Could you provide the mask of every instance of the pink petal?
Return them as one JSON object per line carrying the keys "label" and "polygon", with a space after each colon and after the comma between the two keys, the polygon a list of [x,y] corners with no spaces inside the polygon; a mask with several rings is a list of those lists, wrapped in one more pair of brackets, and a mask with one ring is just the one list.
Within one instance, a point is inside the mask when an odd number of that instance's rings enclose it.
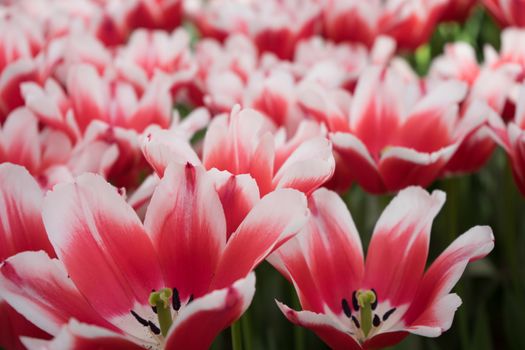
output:
{"label": "pink petal", "polygon": [[394,331],[392,332],[380,333],[374,336],[363,344],[364,349],[381,349],[385,348],[390,347],[400,342],[410,334],[405,331]]}
{"label": "pink petal", "polygon": [[[339,131],[344,132],[348,132],[348,119],[347,114],[352,101],[349,93],[341,91],[332,92],[316,83],[310,82],[306,82],[300,85],[298,93],[299,102],[303,108],[317,120],[321,123],[325,123],[330,131],[335,132]],[[339,99],[344,101],[346,105],[344,110],[336,98],[336,93],[340,95]]]}
{"label": "pink petal", "polygon": [[121,335],[96,326],[80,323],[73,318],[68,324],[64,325],[58,334],[51,340],[47,341],[40,339],[25,337],[21,340],[28,350],[87,350],[91,349],[104,350],[140,350],[145,348],[137,344],[130,339]]}
{"label": "pink petal", "polygon": [[199,158],[187,140],[172,130],[158,130],[153,130],[147,134],[147,136],[143,138],[141,148],[146,159],[160,177],[162,177],[166,168],[170,162],[174,162],[182,164],[190,163],[194,165],[200,165],[201,163]]}
{"label": "pink petal", "polygon": [[41,154],[38,127],[38,121],[32,112],[25,108],[18,108],[10,114],[5,122],[1,131],[1,141],[5,154],[4,159],[0,159],[3,162],[10,162],[25,166],[31,173],[36,173],[40,170],[41,164]]}
{"label": "pink petal", "polygon": [[428,337],[437,337],[450,328],[452,324],[455,312],[461,304],[461,300],[457,294],[447,294],[436,301],[407,328],[410,333]]}
{"label": "pink petal", "polygon": [[432,222],[435,217],[445,202],[445,193],[437,190],[430,194],[421,188],[415,187],[410,187],[401,191],[390,203],[382,214],[376,225],[368,250],[366,261],[364,287],[369,289],[374,288],[377,294],[379,302],[387,300],[395,307],[412,301],[422,277],[426,262]]}
{"label": "pink petal", "polygon": [[72,317],[94,325],[99,325],[106,328],[116,330],[113,326],[103,319],[83,297],[68,276],[63,264],[55,259],[50,259],[43,251],[37,252],[22,252],[6,260],[0,268],[0,295],[17,311],[37,326],[48,333],[56,335],[64,324]]}
{"label": "pink petal", "polygon": [[272,181],[274,174],[274,165],[275,149],[273,136],[269,133],[266,133],[261,139],[254,153],[251,158],[251,163],[248,172],[257,182],[261,195],[265,195],[275,188]]}
{"label": "pink petal", "polygon": [[245,312],[252,300],[255,290],[255,273],[250,274],[223,289],[217,290],[193,301],[180,312],[166,339],[165,350],[186,349],[204,350],[209,348],[213,340],[220,332],[238,319]]}
{"label": "pink petal", "polygon": [[39,337],[40,338],[46,339],[50,338],[50,335],[41,330],[31,323],[24,317],[16,311],[4,301],[0,300],[0,347],[12,350],[24,350],[26,349],[22,344],[19,338],[21,336]]}
{"label": "pink petal", "polygon": [[357,341],[357,340],[350,336],[345,328],[342,327],[326,315],[315,313],[308,311],[296,311],[291,309],[285,305],[277,302],[278,306],[289,321],[295,324],[309,329],[318,335],[331,349],[338,350],[361,350],[363,349]]}
{"label": "pink petal", "polygon": [[206,169],[210,169],[214,167],[220,170],[227,170],[233,174],[252,173],[250,169],[261,138],[266,132],[271,130],[271,122],[261,114],[251,109],[241,109],[237,106],[232,109],[230,116],[225,115],[217,117],[211,122],[204,140],[203,153],[203,163]]}
{"label": "pink petal", "polygon": [[325,303],[319,290],[316,278],[314,277],[313,272],[309,267],[309,255],[305,248],[307,235],[302,232],[308,232],[304,228],[299,234],[285,243],[269,256],[267,259],[279,272],[293,284],[303,308],[309,310],[320,313],[324,312]]}
{"label": "pink petal", "polygon": [[396,133],[401,122],[402,100],[403,82],[390,70],[384,71],[382,67],[371,67],[363,72],[358,83],[351,108],[350,119],[350,125],[351,129],[355,134],[366,146],[369,151],[374,157],[378,155],[385,146],[391,144],[391,139]]}
{"label": "pink petal", "polygon": [[60,260],[64,263],[71,278],[80,291],[103,317],[113,320],[122,315],[132,317],[129,313],[137,304],[148,305],[148,298],[152,289],[158,289],[161,284],[161,276],[156,255],[151,242],[135,212],[125,201],[115,188],[98,175],[87,173],[78,177],[74,183],[57,185],[44,199],[42,216],[51,241]]}
{"label": "pink petal", "polygon": [[251,271],[275,249],[299,232],[306,221],[308,213],[305,196],[301,192],[289,189],[281,189],[270,193],[261,199],[249,213],[229,240],[219,263],[212,285],[213,289],[223,288]]}
{"label": "pink petal", "polygon": [[20,88],[23,83],[27,82],[36,81],[38,80],[37,69],[35,62],[27,59],[21,59],[12,63],[3,69],[0,75],[0,121],[4,120],[6,115],[13,110],[20,106],[24,106],[24,101],[21,94]]}
{"label": "pink petal", "polygon": [[8,163],[0,164],[0,260],[3,260],[10,256],[22,251],[31,250],[45,250],[49,255],[54,256],[54,251],[48,239],[41,217],[41,209],[43,198],[42,192],[38,184],[25,168]]}
{"label": "pink petal", "polygon": [[350,300],[352,294],[360,285],[362,281],[364,270],[363,252],[359,235],[346,206],[342,200],[336,193],[323,189],[318,189],[309,200],[309,207],[311,215],[308,225],[304,229],[309,241],[308,248],[308,260],[321,295],[324,302],[337,314],[342,312],[341,302],[344,297]]}
{"label": "pink petal", "polygon": [[224,212],[218,195],[214,187],[213,177],[207,175],[204,169],[195,167],[190,164],[184,166],[173,163],[167,169],[163,178],[157,187],[149,205],[145,220],[145,226],[157,250],[165,282],[169,287],[178,289],[181,300],[187,300],[190,296],[199,297],[207,292],[226,242],[226,224]]}
{"label": "pink petal", "polygon": [[412,149],[400,147],[389,147],[382,155],[379,165],[379,170],[388,191],[397,191],[409,186],[416,185],[425,187],[431,184],[441,172],[457,149],[459,142],[432,153],[428,153],[418,152]]}
{"label": "pink petal", "polygon": [[[353,177],[365,191],[372,193],[384,193],[386,190],[382,180],[379,174],[375,160],[372,158],[365,145],[356,137],[349,133],[339,133],[331,134],[331,140],[333,143],[333,147],[341,162],[345,164],[345,167],[349,169]],[[336,172],[338,171],[336,167]]]}
{"label": "pink petal", "polygon": [[103,120],[108,119],[105,113],[106,104],[106,100],[110,97],[110,93],[107,87],[93,66],[85,64],[81,64],[70,69],[67,79],[67,90],[70,96],[72,104],[78,124],[81,130],[85,130],[91,121],[96,119]]}
{"label": "pink petal", "polygon": [[291,154],[281,167],[274,177],[273,182],[275,188],[293,188],[303,192],[308,195],[325,182],[333,175],[335,167],[335,162],[330,141],[323,137],[317,137],[304,142]]}
{"label": "pink petal", "polygon": [[[422,281],[414,301],[404,317],[407,324],[411,325],[415,323],[421,326],[435,327],[433,319],[437,321],[450,319],[451,323],[455,308],[447,315],[443,315],[436,306],[445,298],[453,298],[447,295],[460,278],[468,263],[484,257],[494,248],[494,237],[490,228],[486,226],[478,226],[471,229],[456,239],[434,262],[425,274]],[[424,320],[429,320],[429,325],[425,324]]]}
{"label": "pink petal", "polygon": [[173,103],[168,84],[160,79],[154,80],[149,85],[144,93],[137,106],[136,110],[133,114],[129,123],[130,127],[137,131],[141,132],[148,126],[154,124],[158,125],[163,128],[168,127],[172,116],[172,107]]}
{"label": "pink petal", "polygon": [[215,177],[215,186],[224,210],[226,221],[226,226],[227,240],[238,227],[260,198],[258,187],[254,179],[248,175],[233,175],[225,171],[221,172],[213,169],[208,172]]}

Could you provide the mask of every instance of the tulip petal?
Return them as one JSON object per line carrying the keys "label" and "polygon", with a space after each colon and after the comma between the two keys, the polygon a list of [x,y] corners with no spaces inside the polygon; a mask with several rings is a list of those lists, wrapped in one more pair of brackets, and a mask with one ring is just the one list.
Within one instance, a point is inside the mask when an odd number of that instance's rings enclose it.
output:
{"label": "tulip petal", "polygon": [[259,191],[257,184],[253,178],[248,175],[233,175],[225,171],[221,172],[215,169],[213,169],[208,172],[215,177],[215,186],[224,210],[227,228],[226,226],[227,240],[238,227],[260,198]]}
{"label": "tulip petal", "polygon": [[145,348],[137,344],[130,339],[121,335],[96,326],[80,323],[73,318],[68,324],[64,325],[56,337],[48,341],[40,339],[25,337],[21,340],[28,350],[87,350],[91,349],[104,350],[140,350]]}
{"label": "tulip petal", "polygon": [[[19,108],[12,112],[8,117],[1,130],[0,149],[4,149],[5,154],[4,159],[0,158],[1,162],[11,162],[25,166],[30,172],[34,173],[40,170],[41,160],[40,145],[38,131],[38,121],[32,112],[25,108]],[[0,157],[2,156],[0,151]]]}
{"label": "tulip petal", "polygon": [[304,142],[288,157],[274,177],[273,182],[275,188],[294,188],[308,195],[325,182],[332,176],[335,168],[335,161],[332,152],[331,144],[325,137],[319,137]]}
{"label": "tulip petal", "polygon": [[[461,276],[469,262],[479,259],[487,255],[494,248],[494,237],[490,228],[486,226],[478,226],[471,229],[456,239],[433,263],[425,274],[418,292],[410,308],[404,318],[406,323],[411,325],[415,322],[422,326],[427,325],[422,321],[426,319],[431,320],[433,316],[437,320],[444,319],[440,312],[434,305],[446,297]],[[451,323],[454,309],[451,313],[450,318]]]}
{"label": "tulip petal", "polygon": [[253,272],[244,278],[237,281],[232,285],[205,295],[201,298],[195,299],[187,307],[183,308],[167,336],[165,350],[186,349],[204,350],[209,348],[213,340],[218,334],[221,331],[237,320],[246,310],[252,301],[255,291],[255,275]]}
{"label": "tulip petal", "polygon": [[452,323],[455,312],[462,302],[457,294],[448,294],[436,301],[406,329],[411,333],[428,337],[437,337],[450,328]]}
{"label": "tulip petal", "polygon": [[49,339],[50,335],[38,328],[27,320],[26,318],[16,311],[4,301],[0,299],[0,348],[14,350],[25,350],[25,348],[22,344],[19,338],[21,336],[28,336]]}
{"label": "tulip petal", "polygon": [[376,290],[379,301],[389,300],[392,306],[396,307],[411,302],[421,280],[427,259],[431,225],[433,220],[445,202],[445,192],[435,191],[431,194],[418,187],[410,187],[401,191],[390,203],[382,214],[375,227],[369,247],[366,261],[364,287]]}
{"label": "tulip petal", "polygon": [[0,261],[10,256],[22,251],[33,250],[45,250],[49,255],[54,256],[54,251],[48,239],[41,217],[41,209],[43,198],[42,192],[39,186],[34,179],[25,168],[8,163],[0,164]]}
{"label": "tulip petal", "polygon": [[398,191],[408,186],[417,185],[425,187],[431,184],[449,161],[459,145],[459,142],[432,153],[426,153],[418,152],[412,149],[400,147],[390,147],[382,155],[379,165],[379,169],[386,187],[390,191]]}
{"label": "tulip petal", "polygon": [[80,64],[69,69],[67,80],[67,88],[77,120],[79,128],[84,131],[93,119],[106,120],[105,110],[106,100],[110,95],[107,87],[93,66],[86,64]]}
{"label": "tulip petal", "polygon": [[251,159],[251,163],[248,172],[257,182],[261,195],[265,195],[274,189],[272,181],[274,174],[274,170],[275,148],[273,136],[269,133],[262,136],[258,145]]}
{"label": "tulip petal", "polygon": [[289,321],[295,324],[309,329],[315,333],[331,348],[335,350],[361,350],[363,349],[355,339],[347,333],[347,330],[333,320],[328,315],[314,313],[309,311],[296,311],[277,301],[277,305]]}
{"label": "tulip petal", "polygon": [[307,220],[308,210],[305,196],[296,190],[286,189],[281,189],[270,193],[261,199],[249,213],[229,240],[219,263],[212,285],[214,289],[223,288],[246,274],[253,269],[273,251],[296,234],[297,234]]}
{"label": "tulip petal", "polygon": [[163,178],[157,187],[149,205],[145,220],[145,226],[157,250],[165,281],[170,288],[177,288],[181,300],[187,300],[192,294],[196,299],[207,292],[222,252],[226,243],[226,223],[223,209],[214,185],[213,178],[206,173],[204,169],[195,167],[189,163],[185,166],[173,163],[167,168]]}
{"label": "tulip petal", "polygon": [[199,158],[187,140],[183,138],[174,131],[166,130],[153,130],[142,140],[142,151],[145,157],[148,162],[159,176],[162,177],[166,168],[170,162],[175,162],[182,164],[190,163],[194,165],[200,165],[201,163]]}
{"label": "tulip petal", "polygon": [[98,175],[85,174],[78,177],[74,183],[57,185],[45,198],[43,208],[43,217],[45,226],[58,257],[63,262],[76,286],[102,316],[125,328],[142,329],[138,322],[126,323],[125,318],[133,320],[130,310],[136,308],[137,304],[149,307],[148,298],[152,289],[158,289],[161,285],[161,275],[156,255],[151,242],[134,210],[128,205],[118,191]]}
{"label": "tulip petal", "polygon": [[306,239],[305,228],[299,234],[285,243],[266,259],[286,278],[293,284],[299,298],[302,308],[316,312],[323,313],[325,304],[319,291],[317,282],[309,266],[309,257],[306,250],[307,244]]}
{"label": "tulip petal", "polygon": [[350,298],[352,292],[358,288],[362,281],[364,270],[363,252],[359,235],[351,216],[342,200],[336,193],[323,189],[318,189],[309,200],[309,206],[311,213],[311,217],[305,229],[309,238],[309,250],[308,255],[312,270],[322,298],[335,314],[342,313],[341,302],[343,298]]}
{"label": "tulip petal", "polygon": [[355,136],[349,133],[338,132],[330,135],[334,150],[345,164],[351,171],[352,175],[357,181],[367,192],[374,193],[382,193],[386,190],[380,175],[375,161],[372,157],[363,143]]}
{"label": "tulip petal", "polygon": [[68,276],[63,264],[55,259],[50,259],[43,251],[37,252],[22,252],[6,260],[0,268],[0,295],[16,310],[41,329],[51,334],[58,334],[61,327],[72,317],[94,325],[98,325],[110,329],[118,330],[106,321],[89,305]]}

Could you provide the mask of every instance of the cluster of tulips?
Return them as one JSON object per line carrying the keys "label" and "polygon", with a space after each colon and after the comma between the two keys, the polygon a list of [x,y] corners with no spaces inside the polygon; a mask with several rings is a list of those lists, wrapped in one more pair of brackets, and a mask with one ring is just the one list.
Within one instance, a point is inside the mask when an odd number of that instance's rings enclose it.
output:
{"label": "cluster of tulips", "polygon": [[[494,236],[489,226],[476,226],[459,236],[427,267],[431,227],[447,196],[442,190],[426,191],[438,179],[475,173],[486,164],[499,144],[508,156],[517,189],[525,196],[525,28],[525,2],[519,0],[278,0],[2,0],[0,6],[0,347],[6,350],[131,349],[208,349],[221,331],[232,326],[232,345],[238,350],[243,328],[236,322],[248,309],[255,295],[256,267],[265,261],[289,281],[297,293],[298,305],[274,304],[293,325],[310,329],[331,349],[379,349],[399,343],[409,334],[435,338],[450,328],[461,297],[451,292],[469,263],[484,257],[494,248]],[[480,64],[474,47],[464,42],[448,43],[424,76],[418,75],[403,56],[428,42],[439,22],[464,20],[474,6],[483,6],[503,28],[500,49],[487,45]],[[360,236],[342,195],[355,185],[371,195],[395,195],[377,220],[365,259]],[[269,286],[258,282],[258,290]]]}

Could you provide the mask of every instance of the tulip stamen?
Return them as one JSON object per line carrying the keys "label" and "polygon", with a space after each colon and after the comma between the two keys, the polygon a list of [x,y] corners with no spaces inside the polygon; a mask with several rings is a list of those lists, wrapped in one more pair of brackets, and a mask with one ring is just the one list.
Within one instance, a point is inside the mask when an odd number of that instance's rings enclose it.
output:
{"label": "tulip stamen", "polygon": [[344,297],[342,300],[342,308],[345,315],[350,318],[352,315],[352,313],[349,305],[347,300]]}
{"label": "tulip stamen", "polygon": [[376,293],[372,290],[367,290],[363,291],[359,290],[356,294],[356,298],[360,309],[360,320],[361,328],[365,337],[369,334],[373,324],[372,309],[372,305],[377,305],[377,300]]}
{"label": "tulip stamen", "polygon": [[[172,300],[173,294],[173,290],[168,288],[164,288],[159,291],[150,293],[149,302],[151,306],[156,308],[160,327],[160,333],[165,337],[167,333],[173,322],[171,310]],[[157,331],[150,326],[150,327],[154,333]]]}
{"label": "tulip stamen", "polygon": [[175,288],[173,288],[173,292],[172,303],[173,309],[178,312],[181,307],[181,302],[178,290]]}
{"label": "tulip stamen", "polygon": [[387,320],[396,310],[396,308],[393,308],[391,309],[384,314],[382,318],[383,322],[387,321]]}

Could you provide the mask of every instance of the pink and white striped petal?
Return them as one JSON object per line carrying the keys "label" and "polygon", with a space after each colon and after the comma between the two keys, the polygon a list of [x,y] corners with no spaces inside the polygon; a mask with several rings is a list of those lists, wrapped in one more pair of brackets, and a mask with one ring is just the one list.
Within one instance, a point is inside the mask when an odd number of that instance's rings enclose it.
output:
{"label": "pink and white striped petal", "polygon": [[79,322],[72,318],[69,323],[65,324],[57,335],[52,340],[45,340],[34,338],[22,337],[22,341],[28,350],[86,350],[90,349],[107,350],[140,350],[145,348],[134,341],[129,337],[126,337],[117,333],[112,332],[107,329]]}
{"label": "pink and white striped petal", "polygon": [[307,220],[308,214],[306,199],[303,193],[290,189],[281,189],[272,192],[264,197],[258,202],[231,236],[221,257],[212,285],[214,289],[223,288],[245,275],[252,270],[274,250],[298,233]]}
{"label": "pink and white striped petal", "polygon": [[[330,135],[334,150],[342,163],[348,168],[351,173],[353,178],[368,192],[373,193],[385,193],[385,186],[379,173],[377,164],[368,151],[365,144],[357,137],[349,133],[338,132]],[[336,167],[336,172],[338,171]]]}
{"label": "pink and white striped petal", "polygon": [[[419,290],[410,308],[404,318],[406,323],[410,325],[417,324],[421,326],[427,326],[434,328],[432,320],[440,320],[446,316],[452,321],[453,313],[455,309],[451,311],[451,315],[441,316],[442,312],[436,306],[436,304],[445,303],[445,298],[451,298],[449,293],[463,273],[468,263],[484,257],[494,248],[494,237],[491,229],[487,226],[476,226],[460,236],[435,260],[423,277]],[[428,326],[423,320],[429,320]]]}
{"label": "pink and white striped petal", "polygon": [[332,152],[331,142],[323,137],[317,137],[306,141],[299,146],[286,160],[274,176],[273,183],[273,188],[291,188],[296,189],[308,195],[333,176],[335,168],[335,161]]}
{"label": "pink and white striped petal", "polygon": [[186,307],[181,310],[166,339],[165,350],[185,349],[205,350],[209,348],[215,337],[224,329],[240,318],[249,306],[253,298],[255,291],[255,274],[252,272],[245,277],[222,289],[214,291],[199,298],[194,300]]}
{"label": "pink and white striped petal", "polygon": [[[30,172],[35,173],[39,171],[41,166],[41,154],[39,138],[38,121],[36,117],[31,111],[23,107],[17,109],[10,113],[2,128],[0,128],[0,162],[10,162],[25,166]],[[3,156],[1,150],[3,149]]]}
{"label": "pink and white striped petal", "polygon": [[182,165],[172,163],[167,169],[164,176],[156,188],[147,211],[144,225],[150,236],[156,249],[166,285],[177,289],[181,300],[188,300],[192,294],[195,298],[202,296],[209,290],[209,286],[226,243],[226,224],[225,215],[219,197],[215,189],[214,179],[206,173],[204,169],[190,164]]}
{"label": "pink and white striped petal", "polygon": [[253,178],[245,174],[237,175],[233,175],[226,171],[219,171],[215,169],[211,169],[208,173],[215,178],[215,186],[224,210],[226,221],[226,226],[227,240],[238,227],[253,207],[260,199],[259,191],[257,184]]}
{"label": "pink and white striped petal", "polygon": [[364,273],[364,261],[360,237],[350,214],[341,198],[334,192],[322,188],[313,193],[309,200],[310,218],[302,233],[307,236],[307,259],[311,270],[318,287],[321,298],[335,315],[342,312],[341,304],[342,298],[350,298],[352,292],[358,289],[361,285]]}
{"label": "pink and white striped petal", "polygon": [[414,149],[401,147],[390,147],[386,149],[382,155],[378,166],[386,188],[389,191],[397,191],[412,185],[417,185],[426,187],[433,182],[444,168],[459,146],[458,142],[432,153],[417,152]]}
{"label": "pink and white striped petal", "polygon": [[[126,329],[130,324],[126,323],[123,318],[132,318],[129,311],[140,305],[148,305],[148,298],[152,289],[158,289],[163,284],[157,257],[152,244],[137,215],[115,188],[98,175],[86,173],[80,176],[72,183],[56,185],[53,191],[49,192],[44,200],[42,217],[51,242],[58,256],[66,267],[69,275],[83,295],[103,317]],[[135,321],[133,329],[142,327]]]}
{"label": "pink and white striped petal", "polygon": [[22,252],[6,260],[0,268],[0,296],[6,300],[14,309],[40,328],[50,334],[54,335],[58,334],[62,326],[68,322],[72,317],[91,324],[118,331],[118,329],[104,320],[86,300],[68,276],[64,266],[59,260],[51,259],[43,252]]}
{"label": "pink and white striped petal", "polygon": [[43,199],[42,191],[34,178],[30,175],[26,169],[20,166],[9,163],[4,163],[0,165],[0,261],[5,259],[19,252],[31,250],[44,250],[51,256],[55,256],[54,251],[48,239],[41,217],[41,210]]}
{"label": "pink and white striped petal", "polygon": [[311,330],[319,336],[331,349],[338,350],[361,350],[363,349],[357,340],[352,337],[344,326],[338,323],[328,315],[307,311],[296,311],[277,301],[278,306],[288,320],[293,323]]}
{"label": "pink and white striped petal", "polygon": [[419,187],[410,187],[399,192],[386,208],[377,222],[368,250],[365,268],[364,288],[374,288],[380,301],[387,300],[395,307],[411,302],[417,290],[422,277],[426,262],[430,237],[430,231],[433,220],[445,202],[445,192],[435,191],[431,194]]}
{"label": "pink and white striped petal", "polygon": [[435,302],[423,312],[407,329],[410,333],[428,337],[437,337],[450,328],[452,324],[454,315],[456,311],[462,303],[460,297],[456,294],[447,294],[434,301]]}
{"label": "pink and white striped petal", "polygon": [[159,176],[162,177],[166,168],[170,162],[175,162],[183,165],[189,162],[190,163],[197,166],[201,165],[201,161],[193,149],[188,141],[175,131],[158,129],[150,131],[142,140],[142,152],[148,162]]}
{"label": "pink and white striped petal", "polygon": [[8,304],[0,298],[0,345],[3,349],[16,350],[24,350],[26,349],[20,340],[20,336],[35,337],[45,339],[50,339],[51,336],[31,323],[23,316],[15,310]]}

